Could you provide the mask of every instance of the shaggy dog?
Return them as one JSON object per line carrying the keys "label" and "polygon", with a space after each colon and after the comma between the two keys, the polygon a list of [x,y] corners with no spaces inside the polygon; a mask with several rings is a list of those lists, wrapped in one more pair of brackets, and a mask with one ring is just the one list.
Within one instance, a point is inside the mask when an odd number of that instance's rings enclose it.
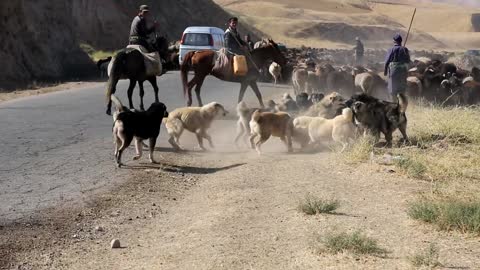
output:
{"label": "shaggy dog", "polygon": [[296,96],[296,104],[300,111],[305,111],[309,109],[313,104],[312,100],[310,99],[308,94],[304,92],[297,95]]}
{"label": "shaggy dog", "polygon": [[248,146],[247,140],[251,133],[250,127],[249,123],[252,117],[253,113],[257,110],[261,112],[269,112],[276,113],[275,107],[275,103],[266,105],[269,106],[265,109],[255,108],[249,108],[245,102],[241,101],[237,106],[237,114],[239,118],[237,122],[237,134],[235,139],[235,143],[238,148],[238,140],[242,137],[244,137],[245,142]]}
{"label": "shaggy dog", "polygon": [[323,99],[325,95],[322,93],[312,93],[309,98],[313,104],[315,104],[319,102]]}
{"label": "shaggy dog", "polygon": [[341,151],[342,153],[348,145],[348,140],[353,138],[354,136],[355,127],[353,123],[353,111],[349,108],[344,108],[341,115],[339,115],[332,119],[328,119],[321,117],[314,117],[310,122],[308,126],[308,133],[310,140],[310,144],[319,144],[325,141],[329,141],[333,139],[334,142],[341,143],[343,147]]}
{"label": "shaggy dog", "polygon": [[176,109],[170,113],[168,118],[164,120],[167,131],[170,137],[168,141],[177,151],[182,149],[179,144],[179,139],[185,129],[195,134],[197,138],[199,146],[202,150],[206,150],[203,144],[203,138],[207,139],[211,148],[214,148],[211,138],[207,131],[213,121],[217,116],[221,115],[225,116],[228,113],[222,105],[216,102],[212,102],[201,107],[185,107]]}
{"label": "shaggy dog", "polygon": [[[289,114],[282,112],[275,113],[265,112],[261,112],[257,109],[253,114],[250,123],[249,123],[251,131],[250,141],[252,149],[256,149],[257,153],[261,155],[261,145],[267,141],[271,136],[278,137],[285,143],[288,149],[288,152],[292,152],[292,142],[291,140],[293,128],[292,127],[292,120]],[[254,143],[255,137],[259,137],[258,141]]]}
{"label": "shaggy dog", "polygon": [[152,163],[157,163],[154,159],[153,154],[157,138],[159,136],[161,123],[163,118],[169,116],[166,106],[162,103],[153,103],[147,111],[131,111],[124,107],[120,101],[116,96],[112,95],[112,100],[117,110],[114,114],[113,134],[115,146],[115,154],[116,162],[118,167],[122,167],[121,157],[124,150],[130,145],[132,140],[135,138],[136,155],[133,160],[141,159],[142,153],[142,144],[143,140],[149,139],[149,158]]}
{"label": "shaggy dog", "polygon": [[288,112],[298,112],[299,108],[295,100],[287,93],[285,93],[277,106],[277,110],[279,111]]}
{"label": "shaggy dog", "polygon": [[312,116],[314,117],[319,116],[324,118],[331,119],[340,114],[341,114],[343,108],[345,108],[344,98],[336,92],[333,92],[323,97],[318,103],[317,103],[312,106],[305,114],[307,116]]}
{"label": "shaggy dog", "polygon": [[296,117],[293,121],[293,135],[292,137],[294,141],[299,143],[301,147],[302,150],[306,148],[308,145],[310,141],[310,139],[308,131],[309,126],[311,122],[315,117],[305,116],[298,116],[300,117]]}
{"label": "shaggy dog", "polygon": [[346,104],[353,109],[355,122],[358,126],[364,129],[365,135],[367,131],[372,133],[378,142],[381,133],[383,133],[387,142],[387,146],[391,148],[392,142],[392,133],[398,128],[402,134],[404,140],[408,142],[408,137],[406,132],[407,124],[407,118],[405,113],[408,106],[408,100],[404,95],[400,94],[398,96],[398,102],[396,103],[380,100],[365,94],[358,95],[354,95]]}

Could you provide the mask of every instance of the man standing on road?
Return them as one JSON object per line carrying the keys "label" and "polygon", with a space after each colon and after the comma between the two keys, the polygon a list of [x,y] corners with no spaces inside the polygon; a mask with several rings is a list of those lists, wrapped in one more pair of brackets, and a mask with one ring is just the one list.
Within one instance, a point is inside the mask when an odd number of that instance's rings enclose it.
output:
{"label": "man standing on road", "polygon": [[407,84],[408,70],[408,65],[410,62],[410,56],[409,51],[406,47],[402,46],[402,39],[401,35],[397,34],[393,37],[394,45],[387,53],[385,60],[384,75],[388,77],[388,89],[392,98],[392,102],[398,102],[397,94],[405,95],[406,88]]}
{"label": "man standing on road", "polygon": [[359,37],[356,37],[356,45],[354,49],[355,53],[355,65],[361,65],[363,64],[364,50],[364,46]]}
{"label": "man standing on road", "polygon": [[240,35],[237,31],[238,19],[237,17],[233,17],[229,19],[228,23],[229,27],[228,28],[225,32],[224,39],[224,43],[228,53],[235,55],[245,55],[245,51],[249,48],[246,47],[248,46],[246,42],[245,41],[241,39]]}
{"label": "man standing on road", "polygon": [[139,45],[143,46],[146,50],[150,52],[154,51],[153,47],[148,43],[148,36],[158,27],[158,23],[155,21],[153,26],[149,28],[147,26],[147,22],[149,18],[149,7],[146,5],[141,5],[139,9],[139,13],[133,20],[131,26],[129,41],[129,45]]}

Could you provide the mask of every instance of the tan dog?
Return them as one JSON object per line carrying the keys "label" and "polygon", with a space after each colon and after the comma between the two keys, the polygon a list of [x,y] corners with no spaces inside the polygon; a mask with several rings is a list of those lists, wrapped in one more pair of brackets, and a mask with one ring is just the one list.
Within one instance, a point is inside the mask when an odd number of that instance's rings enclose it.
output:
{"label": "tan dog", "polygon": [[[247,140],[251,133],[251,131],[249,123],[252,117],[253,113],[257,110],[261,112],[276,112],[275,106],[277,105],[273,101],[269,100],[268,107],[264,109],[254,108],[249,108],[245,102],[241,101],[237,106],[237,114],[239,118],[237,122],[237,134],[235,139],[235,143],[238,148],[238,140],[243,136],[246,144],[248,145]],[[269,101],[273,102],[273,105],[271,102]]]}
{"label": "tan dog", "polygon": [[171,112],[168,118],[164,120],[167,131],[170,136],[169,143],[177,150],[182,150],[179,144],[179,139],[185,129],[196,134],[199,146],[202,150],[206,150],[203,144],[203,138],[207,139],[211,148],[214,148],[211,138],[207,131],[213,121],[217,116],[221,115],[225,116],[228,113],[220,103],[212,102],[202,107],[191,107],[179,108]]}
{"label": "tan dog", "polygon": [[336,92],[332,92],[324,97],[317,103],[312,106],[304,115],[309,116],[317,117],[317,116],[329,119],[331,119],[340,114],[342,109],[345,108],[345,100],[340,94]]}
{"label": "tan dog", "polygon": [[341,151],[342,153],[348,145],[348,139],[353,138],[354,136],[355,127],[353,123],[353,113],[350,108],[346,108],[342,110],[342,114],[337,116],[333,119],[328,119],[321,117],[316,117],[312,119],[309,125],[308,130],[309,135],[311,144],[317,144],[321,143],[326,140],[329,141],[333,139],[334,142],[341,143],[343,147]]}
{"label": "tan dog", "polygon": [[[255,148],[258,154],[261,154],[261,145],[267,141],[271,136],[278,137],[285,143],[288,149],[288,152],[292,152],[292,142],[291,140],[293,128],[292,125],[292,120],[289,114],[282,112],[275,113],[267,112],[261,112],[257,109],[253,114],[250,123],[249,123],[251,131],[250,141],[252,149]],[[259,137],[258,141],[254,143],[255,137]]]}
{"label": "tan dog", "polygon": [[316,117],[304,116],[299,116],[301,117],[296,117],[293,121],[293,135],[292,137],[294,141],[299,143],[301,147],[301,149],[305,149],[308,145],[310,141],[309,132],[308,133],[309,126],[312,121]]}

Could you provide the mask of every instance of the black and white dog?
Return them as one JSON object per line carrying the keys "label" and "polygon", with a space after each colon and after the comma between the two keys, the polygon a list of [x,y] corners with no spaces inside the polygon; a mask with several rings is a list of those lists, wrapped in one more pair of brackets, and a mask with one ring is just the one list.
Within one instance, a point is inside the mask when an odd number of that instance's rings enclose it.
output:
{"label": "black and white dog", "polygon": [[117,110],[113,116],[114,123],[113,126],[113,134],[115,146],[115,153],[116,163],[118,167],[122,167],[121,158],[123,152],[131,143],[133,139],[135,139],[136,155],[133,160],[141,159],[142,153],[142,144],[143,140],[149,140],[149,158],[152,163],[156,163],[153,154],[157,138],[160,133],[160,128],[163,118],[168,116],[168,112],[166,106],[160,102],[153,103],[147,111],[130,111],[129,109],[122,105],[121,101],[114,95],[112,95],[112,100],[115,105]]}

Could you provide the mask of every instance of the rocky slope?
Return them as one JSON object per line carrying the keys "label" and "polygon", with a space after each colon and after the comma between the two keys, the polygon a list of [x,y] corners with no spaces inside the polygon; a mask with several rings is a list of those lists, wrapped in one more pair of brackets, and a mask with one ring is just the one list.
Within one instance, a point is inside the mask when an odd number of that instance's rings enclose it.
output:
{"label": "rocky slope", "polygon": [[[35,81],[51,81],[82,78],[96,74],[95,67],[86,54],[80,49],[79,44],[86,43],[97,49],[108,50],[115,50],[124,47],[127,43],[131,20],[136,15],[138,6],[142,4],[149,4],[152,14],[160,23],[159,34],[168,36],[169,40],[179,40],[185,27],[192,25],[210,25],[224,28],[226,20],[230,15],[210,0],[164,0],[160,1],[146,0],[141,1],[133,0],[104,0],[100,1],[90,0],[43,1],[27,0],[17,0],[15,1],[0,1],[0,58],[4,64],[0,77],[0,89],[19,87]],[[259,35],[257,31],[250,29],[242,29],[255,35]]]}

